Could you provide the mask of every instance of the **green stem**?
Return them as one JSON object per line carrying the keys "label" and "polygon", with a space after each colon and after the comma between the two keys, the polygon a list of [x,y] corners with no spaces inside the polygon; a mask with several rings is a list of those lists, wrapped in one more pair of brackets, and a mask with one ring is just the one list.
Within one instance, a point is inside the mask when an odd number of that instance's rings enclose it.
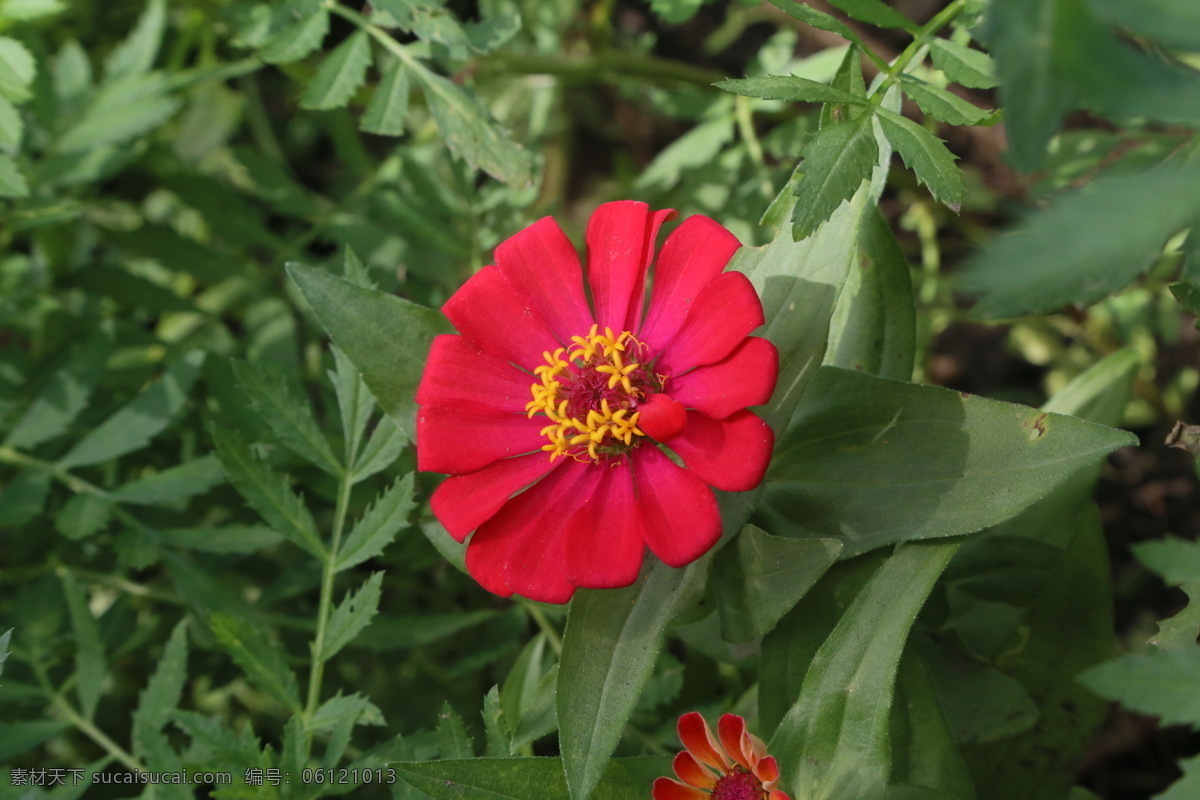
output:
{"label": "green stem", "polygon": [[561,637],[558,632],[546,617],[541,608],[531,602],[523,602],[524,607],[544,634],[553,650],[557,656],[561,657],[562,647]]}
{"label": "green stem", "polygon": [[321,585],[315,637],[311,645],[311,664],[306,706],[304,714],[306,720],[311,720],[317,709],[320,699],[325,659],[324,651],[327,628],[332,609],[337,560],[348,511],[352,482],[350,469],[344,469],[339,480],[339,486],[331,544],[325,561]]}
{"label": "green stem", "polygon": [[15,466],[28,467],[47,473],[71,490],[77,493],[88,493],[109,500],[116,501],[115,497],[105,490],[73,475],[53,463],[21,453],[8,446],[0,446],[0,462],[7,463]]}
{"label": "green stem", "polygon": [[886,70],[884,78],[870,98],[872,105],[878,107],[891,86],[896,83],[916,56],[921,53],[935,35],[961,13],[965,7],[966,0],[954,0],[932,18],[914,34],[914,38],[900,55]]}

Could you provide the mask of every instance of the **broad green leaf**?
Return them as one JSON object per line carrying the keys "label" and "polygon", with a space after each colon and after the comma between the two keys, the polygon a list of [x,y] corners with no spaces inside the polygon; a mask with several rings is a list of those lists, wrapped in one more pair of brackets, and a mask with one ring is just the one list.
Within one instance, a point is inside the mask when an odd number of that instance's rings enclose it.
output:
{"label": "broad green leaf", "polygon": [[957,213],[960,209],[963,191],[962,173],[955,164],[955,156],[951,154],[942,140],[938,139],[922,126],[898,114],[880,108],[878,112],[880,124],[889,141],[921,183],[925,184],[936,199]]}
{"label": "broad green leaf", "polygon": [[1069,303],[1090,304],[1126,286],[1155,262],[1167,240],[1200,216],[1200,161],[1189,164],[1166,165],[1146,172],[1105,176],[1083,189],[1057,199],[1049,208],[1031,216],[1013,232],[993,239],[967,266],[960,284],[962,290],[981,296],[975,311],[988,318],[1010,317],[1025,313],[1046,313]]}
{"label": "broad green leaf", "polygon": [[6,0],[0,13],[3,18],[16,22],[26,22],[57,14],[67,9],[66,0]]}
{"label": "broad green leaf", "polygon": [[[778,445],[762,507],[771,521],[766,529],[802,531],[809,535],[842,539],[848,556],[900,541],[970,533],[1005,520],[1040,499],[1076,472],[1113,450],[1137,442],[1131,434],[1068,417],[930,386],[903,383],[824,366],[809,384],[798,412],[798,421]],[[803,509],[803,515],[793,521],[794,509]]]}
{"label": "broad green leaf", "polygon": [[80,714],[90,722],[94,717],[107,671],[104,650],[98,625],[90,610],[84,589],[79,586],[72,573],[64,570],[60,575],[67,603],[75,647],[75,686],[80,705]]}
{"label": "broad green leaf", "polygon": [[325,547],[317,531],[315,523],[302,498],[289,488],[285,477],[276,473],[264,462],[255,457],[250,448],[236,434],[213,425],[212,434],[217,454],[231,483],[254,509],[279,533],[298,546],[319,558],[325,558]]}
{"label": "broad green leaf", "polygon": [[1155,800],[1191,800],[1200,794],[1200,755],[1179,761],[1179,766],[1183,772],[1183,776],[1164,792],[1155,796]]}
{"label": "broad green leaf", "polygon": [[928,115],[953,125],[966,126],[988,124],[996,121],[997,117],[994,111],[982,109],[942,88],[934,86],[908,74],[903,74],[901,78],[901,85],[905,93]]}
{"label": "broad green leaf", "polygon": [[5,36],[0,36],[0,96],[16,103],[24,102],[32,96],[29,87],[36,73],[36,66],[32,55],[24,45],[15,39]]}
{"label": "broad green leaf", "polygon": [[306,298],[317,317],[335,343],[357,367],[383,410],[391,415],[406,437],[411,439],[414,431],[415,393],[433,337],[438,334],[451,332],[452,328],[441,314],[397,297],[359,287],[340,278],[296,264],[288,264],[288,272]]}
{"label": "broad green leaf", "polygon": [[802,170],[803,176],[796,189],[797,200],[793,218],[793,236],[797,241],[807,238],[845,202],[851,199],[863,183],[870,180],[879,154],[871,115],[864,114],[858,118],[836,123],[820,130],[804,148]]}
{"label": "broad green leaf", "polygon": [[448,701],[443,704],[439,717],[439,721],[437,729],[437,739],[439,747],[439,754],[442,759],[474,759],[474,744],[461,717],[451,706]]}
{"label": "broad green leaf", "polygon": [[24,125],[19,112],[13,104],[7,99],[0,97],[0,149],[13,153],[19,151],[24,129]]}
{"label": "broad green leaf", "polygon": [[504,134],[483,105],[468,90],[437,74],[421,68],[415,76],[423,86],[427,104],[448,147],[474,169],[481,169],[501,181],[518,188],[526,186],[532,181],[533,160],[529,152]]}
{"label": "broad green leaf", "polygon": [[224,526],[218,527],[176,528],[161,531],[162,540],[170,545],[194,551],[220,553],[247,553],[254,552],[274,546],[283,540],[282,535],[269,528],[262,526]]}
{"label": "broad green leaf", "polygon": [[915,360],[916,320],[910,266],[889,225],[876,208],[866,212],[859,238],[858,258],[854,261],[833,313],[830,326],[829,344],[823,362],[828,365],[857,370],[891,379],[906,380],[912,377]]}
{"label": "broad green leaf", "polygon": [[836,88],[830,85],[800,77],[790,76],[766,76],[741,79],[727,79],[714,84],[718,88],[736,94],[767,99],[794,102],[819,103],[848,103],[866,106],[868,102],[866,98]]}
{"label": "broad green leaf", "polygon": [[383,573],[375,571],[355,592],[347,592],[342,601],[333,609],[326,628],[324,641],[316,643],[320,648],[317,658],[326,662],[356,637],[371,621],[378,611]]}
{"label": "broad green leaf", "polygon": [[43,743],[58,736],[71,728],[70,723],[57,720],[36,720],[21,722],[0,722],[0,759],[6,760],[12,756],[34,748]]}
{"label": "broad green leaf", "polygon": [[188,650],[187,637],[187,622],[185,618],[175,626],[165,646],[154,672],[144,690],[140,693],[137,707],[133,714],[133,724],[132,739],[135,755],[148,751],[151,737],[162,730],[179,704],[187,675],[186,666]]}
{"label": "broad green leaf", "polygon": [[585,800],[592,795],[619,740],[642,689],[653,670],[667,624],[696,600],[702,588],[708,564],[704,558],[683,569],[673,569],[655,561],[633,586],[616,590],[578,590],[571,604],[564,636],[557,683],[557,708],[560,748],[571,800]]}
{"label": "broad green leaf", "polygon": [[318,425],[307,400],[297,397],[284,372],[266,363],[252,364],[234,360],[233,370],[253,409],[270,427],[281,443],[331,475],[338,476],[343,470]]}
{"label": "broad green leaf", "polygon": [[250,680],[296,714],[300,714],[301,706],[298,687],[295,676],[288,665],[286,655],[264,628],[247,617],[237,617],[221,612],[210,614],[208,622],[210,628],[220,644],[243,670]]}
{"label": "broad green leaf", "polygon": [[840,9],[855,19],[883,28],[901,28],[913,33],[917,32],[920,28],[914,22],[891,8],[880,0],[830,0],[830,4]]}
{"label": "broad green leaf", "polygon": [[512,740],[512,735],[500,704],[499,693],[499,686],[493,685],[484,698],[482,715],[484,723],[486,737],[485,754],[489,757],[506,757],[510,755]]}
{"label": "broad green leaf", "polygon": [[974,796],[970,775],[952,734],[935,689],[936,676],[928,669],[920,652],[909,643],[900,660],[888,734],[891,758],[890,784],[885,800],[897,800],[901,797],[917,799],[920,795],[898,794],[896,786],[917,787],[934,792],[932,798],[971,800]]}
{"label": "broad green leaf", "polygon": [[172,422],[187,400],[187,394],[197,376],[205,355],[202,350],[193,350],[168,362],[165,373],[132,401],[99,424],[72,447],[57,463],[60,468],[67,469],[109,461],[144,447]]}
{"label": "broad green leaf", "polygon": [[64,505],[55,519],[55,529],[69,539],[77,541],[88,537],[100,531],[107,525],[112,509],[112,501],[90,493],[80,493],[72,496]]}
{"label": "broad green leaf", "polygon": [[0,197],[17,198],[27,197],[29,193],[27,181],[13,160],[9,155],[0,153]]}
{"label": "broad green leaf", "polygon": [[358,126],[364,131],[378,135],[401,136],[404,132],[411,88],[410,72],[399,59],[393,59],[384,73],[383,78],[373,92]]}
{"label": "broad green leaf", "polygon": [[317,110],[339,108],[346,105],[365,79],[366,71],[371,62],[370,41],[367,32],[360,30],[352,34],[326,57],[313,78],[306,87],[300,99],[301,108]]}
{"label": "broad green leaf", "polygon": [[131,75],[139,75],[148,72],[152,66],[159,51],[166,20],[166,0],[150,0],[132,33],[112,51],[105,62],[105,80],[109,83]]}
{"label": "broad green leaf", "polygon": [[153,475],[130,482],[112,492],[112,497],[120,502],[143,505],[174,505],[191,497],[205,493],[213,487],[225,482],[225,474],[219,461],[210,454],[164,470]]}
{"label": "broad green leaf", "polygon": [[1105,20],[1182,50],[1194,52],[1200,51],[1200,7],[1191,0],[1088,0],[1088,5]]}
{"label": "broad green leaf", "polygon": [[289,26],[273,34],[262,46],[259,55],[265,62],[273,64],[287,64],[301,59],[320,48],[329,30],[329,12],[322,8],[317,13],[303,17]]}
{"label": "broad green leaf", "polygon": [[399,478],[381,494],[353,528],[339,549],[334,568],[340,571],[356,565],[380,554],[399,532],[409,524],[408,519],[415,504],[413,497],[413,472]]}
{"label": "broad green leaf", "polygon": [[28,449],[65,432],[70,424],[86,406],[92,390],[102,371],[111,345],[105,336],[96,336],[89,339],[53,377],[12,429],[4,443],[15,448]]}
{"label": "broad green leaf", "polygon": [[42,513],[49,491],[51,476],[47,471],[28,468],[18,471],[0,490],[0,525],[14,529],[26,524]]}
{"label": "broad green leaf", "polygon": [[1143,564],[1161,576],[1168,585],[1179,586],[1188,596],[1188,604],[1175,615],[1158,623],[1158,633],[1149,641],[1164,650],[1191,648],[1195,646],[1200,629],[1200,546],[1197,542],[1169,537],[1164,539],[1139,543],[1133,546],[1134,553]]}
{"label": "broad green leaf", "polygon": [[171,94],[172,87],[169,77],[160,71],[142,74],[132,74],[104,85],[78,121],[58,138],[57,148],[65,153],[92,151],[104,144],[117,144],[158,129],[180,106],[180,101]]}
{"label": "broad green leaf", "polygon": [[719,604],[722,634],[726,641],[737,643],[761,638],[794,606],[836,560],[842,549],[841,541],[829,539],[797,539],[772,536],[753,525],[746,525],[737,538],[735,555],[729,552],[735,545],[730,545],[714,563],[714,585]]}
{"label": "broad green leaf", "polygon": [[865,798],[881,797],[888,783],[891,767],[888,745],[888,718],[896,671],[913,621],[937,579],[959,545],[957,541],[903,544],[871,577],[814,658],[805,676],[799,697],[773,735],[769,749],[780,763],[784,783],[800,796],[820,800],[847,797]]}
{"label": "broad green leaf", "polygon": [[[397,763],[393,764],[402,779],[435,800],[543,800],[568,797],[561,758],[486,758]],[[596,800],[645,800],[655,777],[671,775],[670,759],[663,757],[612,758],[592,797]]]}
{"label": "broad green leaf", "polygon": [[971,88],[985,89],[995,87],[997,83],[995,63],[989,55],[983,52],[945,38],[934,38],[930,43],[930,55],[935,66],[944,72],[949,80]]}

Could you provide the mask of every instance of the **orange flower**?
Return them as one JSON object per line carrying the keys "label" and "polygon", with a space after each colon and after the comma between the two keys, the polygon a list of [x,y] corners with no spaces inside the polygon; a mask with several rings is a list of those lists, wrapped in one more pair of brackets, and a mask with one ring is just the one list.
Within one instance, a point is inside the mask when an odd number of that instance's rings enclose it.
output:
{"label": "orange flower", "polygon": [[719,743],[715,740],[707,723],[699,713],[691,712],[678,719],[678,736],[686,749],[675,757],[672,768],[679,779],[658,778],[653,785],[652,800],[790,800],[787,794],[774,787],[778,784],[779,770],[775,757],[766,755],[766,747],[760,739],[746,731],[745,721],[742,717],[730,714],[723,715],[718,722]]}

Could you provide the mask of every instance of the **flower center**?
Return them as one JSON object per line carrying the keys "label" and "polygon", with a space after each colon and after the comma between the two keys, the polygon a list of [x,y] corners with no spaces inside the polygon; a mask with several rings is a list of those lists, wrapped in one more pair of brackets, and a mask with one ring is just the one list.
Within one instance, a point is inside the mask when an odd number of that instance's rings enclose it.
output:
{"label": "flower center", "polygon": [[712,800],[763,800],[765,794],[762,783],[758,778],[749,772],[739,770],[728,774],[718,779],[712,794]]}
{"label": "flower center", "polygon": [[561,456],[570,456],[581,461],[619,457],[638,445],[645,434],[638,426],[638,405],[661,388],[661,382],[644,367],[651,357],[650,349],[626,330],[617,335],[608,327],[601,334],[595,324],[586,336],[572,336],[572,347],[544,353],[546,364],[534,369],[541,382],[531,385],[532,400],[525,406],[530,419],[541,412],[550,422],[540,431],[550,442],[542,447],[553,460]]}

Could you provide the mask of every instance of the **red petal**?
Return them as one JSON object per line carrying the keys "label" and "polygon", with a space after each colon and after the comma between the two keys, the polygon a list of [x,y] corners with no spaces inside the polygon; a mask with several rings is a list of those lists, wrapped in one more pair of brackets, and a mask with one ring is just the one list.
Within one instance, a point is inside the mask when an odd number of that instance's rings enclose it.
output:
{"label": "red petal", "polygon": [[586,334],[594,320],[585,301],[581,267],[577,253],[568,238],[553,218],[546,217],[511,237],[497,247],[495,253],[496,264],[513,283],[520,293],[530,299],[536,314],[547,322],[559,339],[567,343],[572,336]]}
{"label": "red petal", "polygon": [[567,521],[562,534],[565,550],[564,572],[567,580],[578,587],[591,588],[617,588],[630,585],[635,581],[640,570],[645,549],[635,505],[631,467],[624,464],[609,466],[598,463],[587,466],[592,472],[589,487],[579,487],[584,496],[583,502]]}
{"label": "red petal", "polygon": [[467,535],[497,513],[513,494],[540,479],[563,462],[551,462],[547,453],[540,451],[528,455],[496,461],[476,471],[451,477],[437,487],[430,499],[430,505],[434,514],[456,541],[464,541]]}
{"label": "red petal", "polygon": [[715,420],[698,412],[689,412],[687,425],[682,433],[670,442],[670,446],[698,477],[710,485],[726,491],[746,491],[756,486],[762,481],[769,463],[775,436],[770,427],[751,411],[740,411],[722,420]]}
{"label": "red petal", "polygon": [[540,433],[541,421],[528,419],[525,414],[504,411],[465,401],[448,401],[442,405],[421,407],[417,417],[417,457],[419,470],[454,474],[471,472],[498,460],[539,450],[546,440]]}
{"label": "red petal", "polygon": [[634,201],[620,201],[603,204],[591,215],[586,232],[588,277],[592,292],[596,321],[602,329],[609,326],[615,332],[636,330],[640,318],[647,268],[653,259],[658,231],[661,225],[676,214],[673,210],[651,211],[645,203]]}
{"label": "red petal", "polygon": [[778,351],[767,339],[749,336],[727,358],[715,364],[697,368],[670,380],[667,388],[676,400],[715,419],[722,419],[741,409],[766,403],[770,398],[776,385],[778,372]]}
{"label": "red petal", "polygon": [[780,790],[771,790],[768,796],[768,800],[791,800],[789,796],[784,792]]}
{"label": "red petal", "polygon": [[417,402],[422,405],[444,405],[451,401],[466,400],[508,411],[522,412],[531,398],[530,386],[538,381],[532,376],[519,370],[507,361],[485,353],[462,336],[448,334],[435,337],[416,396]]}
{"label": "red petal", "polygon": [[750,768],[754,766],[753,756],[748,752],[749,746],[744,717],[726,713],[718,720],[718,736],[723,747],[733,760],[745,767]]}
{"label": "red petal", "polygon": [[647,401],[639,403],[637,426],[653,439],[660,442],[666,442],[678,435],[686,423],[687,416],[685,406],[667,394],[660,393],[652,395]]}
{"label": "red petal", "polygon": [[693,367],[716,363],[727,356],[756,328],[763,324],[764,318],[761,303],[752,284],[741,272],[725,272],[709,282],[696,298],[676,336],[667,345],[660,344],[660,355],[655,367],[656,372],[671,376],[677,376]]}
{"label": "red petal", "polygon": [[676,754],[673,763],[673,769],[677,777],[683,782],[702,789],[711,789],[715,786],[717,779],[710,771],[701,766],[699,762],[686,750]]}
{"label": "red petal", "polygon": [[680,468],[655,447],[644,445],[631,457],[644,541],[657,557],[669,566],[680,567],[690,563],[710,549],[721,536],[721,522],[716,500],[708,485],[690,471]]}
{"label": "red petal", "polygon": [[758,763],[754,769],[754,773],[759,779],[763,781],[765,787],[768,788],[779,780],[779,769],[776,759],[772,756],[766,756]]}
{"label": "red petal", "polygon": [[458,331],[483,350],[530,370],[544,363],[543,352],[555,350],[561,343],[535,307],[535,301],[520,291],[497,266],[486,266],[467,281],[443,306],[443,311]]}
{"label": "red petal", "polygon": [[730,769],[730,764],[720,751],[707,723],[698,712],[689,712],[681,716],[677,724],[677,733],[685,748],[701,763],[726,772]]}
{"label": "red petal", "polygon": [[652,293],[646,318],[639,337],[648,342],[665,342],[673,338],[682,324],[689,308],[705,285],[722,272],[733,253],[741,246],[735,236],[714,220],[701,215],[694,215],[685,220],[666,240],[655,263]]}
{"label": "red petal", "polygon": [[471,575],[486,589],[504,597],[516,592],[530,599],[553,603],[565,603],[576,589],[562,575],[562,542],[560,516],[560,504],[578,495],[578,485],[582,477],[587,477],[586,466],[573,461],[564,461],[562,466],[527,490],[513,498],[479,528],[469,542],[466,555],[466,565]]}
{"label": "red petal", "polygon": [[665,777],[655,779],[652,789],[652,800],[710,800],[710,795],[697,789],[684,785]]}

